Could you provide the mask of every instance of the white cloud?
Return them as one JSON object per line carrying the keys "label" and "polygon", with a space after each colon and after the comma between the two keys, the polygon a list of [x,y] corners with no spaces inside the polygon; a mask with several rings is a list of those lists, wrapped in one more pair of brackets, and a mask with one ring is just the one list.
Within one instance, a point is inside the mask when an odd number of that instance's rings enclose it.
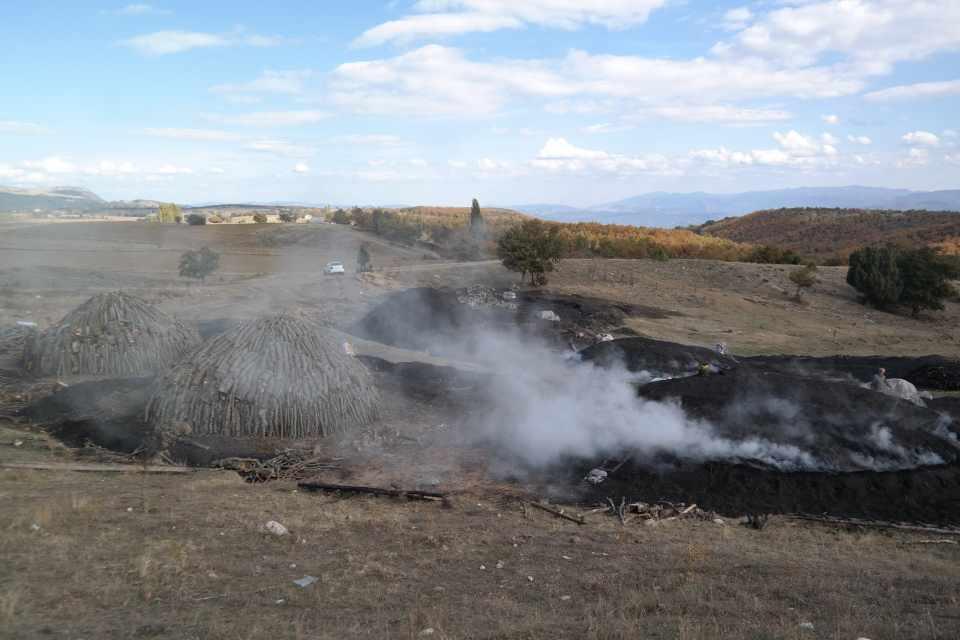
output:
{"label": "white cloud", "polygon": [[893,64],[900,61],[919,60],[939,52],[957,50],[960,46],[960,31],[955,27],[960,21],[960,4],[953,0],[825,0],[805,3],[801,6],[780,8],[768,13],[749,27],[738,32],[730,42],[717,43],[712,50],[717,55],[738,57],[759,57],[795,68],[806,67],[831,54],[840,54],[860,74],[887,74]]}
{"label": "white cloud", "polygon": [[171,164],[164,164],[151,173],[162,175],[169,175],[192,174],[193,170],[187,167],[183,167]]}
{"label": "white cloud", "polygon": [[924,166],[929,163],[929,153],[927,149],[919,148],[911,148],[904,157],[897,162],[897,168],[908,168]]}
{"label": "white cloud", "polygon": [[839,124],[840,120],[839,115],[831,114],[821,116],[821,119],[827,124],[831,125],[835,125]]}
{"label": "white cloud", "polygon": [[584,173],[609,173],[619,175],[629,175],[641,173],[651,173],[666,174],[675,172],[668,159],[661,154],[648,154],[641,156],[629,156],[609,153],[601,150],[593,150],[575,146],[563,138],[549,138],[531,163],[533,167],[557,172]]}
{"label": "white cloud", "polygon": [[847,138],[850,142],[857,144],[864,145],[868,145],[872,144],[872,139],[866,136],[860,136],[848,135]]}
{"label": "white cloud", "polygon": [[140,173],[140,171],[134,163],[127,161],[118,162],[110,161],[101,161],[83,169],[83,173],[90,175],[109,177],[132,175]]}
{"label": "white cloud", "polygon": [[170,30],[144,34],[120,41],[120,44],[131,48],[144,55],[155,56],[179,53],[198,48],[205,48],[235,46],[247,46],[264,47],[277,46],[283,42],[282,38],[271,36],[247,35],[241,30],[226,34]]}
{"label": "white cloud", "polygon": [[645,22],[651,12],[663,6],[666,0],[524,0],[520,2],[512,0],[419,0],[414,7],[419,13],[381,24],[366,31],[353,43],[357,46],[373,46],[389,42],[407,42],[418,39],[451,36],[474,32],[487,32],[502,29],[516,29],[528,24],[571,30],[589,24],[601,25],[610,29],[622,29]]}
{"label": "white cloud", "polygon": [[766,149],[755,149],[747,151],[732,151],[722,147],[718,149],[702,149],[691,151],[688,155],[693,160],[719,167],[754,166],[811,168],[820,168],[834,166],[838,161],[838,152],[835,146],[837,140],[829,134],[823,134],[819,141],[814,137],[804,135],[794,130],[785,133],[775,132],[771,135],[780,148]]}
{"label": "white cloud", "polygon": [[300,162],[293,166],[293,172],[300,174],[306,174],[310,172],[310,168],[305,162]]}
{"label": "white cloud", "polygon": [[207,169],[207,171],[212,174],[216,174],[221,175],[226,173],[226,170],[220,167],[211,167]]}
{"label": "white cloud", "polygon": [[428,161],[422,158],[412,158],[407,161],[412,166],[419,167],[423,168],[429,165]]}
{"label": "white cloud", "polygon": [[397,146],[402,143],[402,139],[394,135],[384,134],[353,134],[335,137],[333,141],[337,143],[360,145],[385,146]]}
{"label": "white cloud", "polygon": [[[737,122],[782,120],[790,115],[781,110],[743,108],[721,104],[725,101],[772,97],[834,97],[859,91],[863,82],[849,78],[831,68],[779,69],[759,60],[677,60],[594,54],[574,50],[561,59],[547,60],[504,59],[481,63],[467,59],[460,50],[438,45],[428,45],[395,57],[342,64],[331,73],[331,92],[334,102],[359,112],[419,115],[486,115],[498,111],[508,100],[525,98],[607,100],[620,108],[647,110],[650,115],[690,121]],[[581,104],[570,108],[582,112]]]}
{"label": "white cloud", "polygon": [[452,168],[457,169],[464,169],[468,166],[467,162],[459,160],[448,160],[447,164]]}
{"label": "white cloud", "polygon": [[745,124],[771,122],[787,120],[792,118],[792,113],[779,109],[763,109],[734,107],[727,105],[675,105],[641,109],[635,115],[639,117],[648,117],[652,116],[674,121],[692,123],[712,123]]}
{"label": "white cloud", "polygon": [[19,121],[4,121],[0,120],[0,134],[35,135],[48,135],[53,133],[53,130],[45,126],[35,123]]}
{"label": "white cloud", "polygon": [[586,126],[581,129],[582,133],[593,134],[602,134],[615,133],[629,130],[633,128],[632,126],[624,125],[619,125],[605,122]]}
{"label": "white cloud", "polygon": [[227,124],[254,127],[281,127],[298,126],[317,123],[330,116],[326,112],[313,110],[254,112],[250,113],[226,116],[222,115],[215,115],[207,116],[209,119]]}
{"label": "white cloud", "polygon": [[251,93],[300,94],[304,88],[304,83],[312,74],[312,70],[296,70],[280,71],[266,70],[257,78],[249,82],[237,84],[219,84],[210,88],[211,92],[223,94]]}
{"label": "white cloud", "polygon": [[245,150],[285,157],[295,158],[300,157],[310,157],[316,152],[310,147],[295,144],[285,140],[275,139],[262,139],[250,142],[242,146]]}
{"label": "white cloud", "polygon": [[954,138],[958,136],[958,132],[956,130],[950,129],[945,129],[942,133],[943,137],[950,138]]}
{"label": "white cloud", "polygon": [[233,141],[242,139],[242,136],[229,132],[219,130],[207,129],[173,128],[147,128],[141,131],[143,134],[154,137],[188,140],[203,141]]}
{"label": "white cloud", "polygon": [[737,7],[726,11],[722,19],[722,28],[729,31],[738,31],[747,27],[753,18],[753,12],[747,7]]}
{"label": "white cloud", "polygon": [[147,14],[164,15],[171,13],[170,11],[158,8],[151,4],[139,3],[125,5],[113,12],[118,15],[128,16],[149,15]]}
{"label": "white cloud", "polygon": [[902,136],[902,141],[908,144],[934,147],[939,145],[940,141],[939,137],[932,133],[925,131],[913,131]]}
{"label": "white cloud", "polygon": [[960,94],[960,80],[951,80],[953,81],[926,82],[895,86],[880,90],[867,93],[863,96],[868,100],[878,102],[929,98]]}
{"label": "white cloud", "polygon": [[62,174],[73,173],[77,171],[77,166],[73,163],[59,156],[51,156],[35,161],[23,161],[24,167],[44,172],[50,174]]}

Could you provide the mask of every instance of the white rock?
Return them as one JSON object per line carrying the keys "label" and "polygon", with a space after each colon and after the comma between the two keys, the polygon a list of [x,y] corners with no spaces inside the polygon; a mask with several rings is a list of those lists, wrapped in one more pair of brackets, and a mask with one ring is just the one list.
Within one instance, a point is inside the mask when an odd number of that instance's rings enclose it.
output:
{"label": "white rock", "polygon": [[417,635],[420,637],[425,637],[433,635],[436,631],[432,628],[425,628]]}
{"label": "white rock", "polygon": [[565,595],[560,598],[563,601],[567,601],[571,600],[571,596],[567,595]]}
{"label": "white rock", "polygon": [[265,525],[265,530],[270,533],[277,536],[283,536],[288,535],[289,531],[286,527],[278,522],[270,520]]}
{"label": "white rock", "polygon": [[814,624],[811,622],[801,622],[799,625],[800,628],[806,630],[814,630]]}
{"label": "white rock", "polygon": [[506,564],[502,561],[497,561],[496,566],[497,569],[503,569],[505,565]]}
{"label": "white rock", "polygon": [[541,310],[538,315],[540,319],[552,322],[560,322],[561,318],[557,313],[551,310]]}

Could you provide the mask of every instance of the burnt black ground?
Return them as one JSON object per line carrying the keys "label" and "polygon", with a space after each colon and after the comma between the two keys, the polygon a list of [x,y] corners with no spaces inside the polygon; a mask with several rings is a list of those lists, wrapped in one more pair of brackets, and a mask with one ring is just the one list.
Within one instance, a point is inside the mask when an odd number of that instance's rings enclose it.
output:
{"label": "burnt black ground", "polygon": [[860,387],[743,366],[720,375],[694,376],[654,382],[638,388],[639,396],[650,400],[679,402],[688,417],[708,421],[720,436],[736,442],[759,438],[781,445],[792,445],[812,455],[828,469],[853,470],[872,468],[912,467],[924,462],[925,454],[935,454],[945,463],[957,462],[960,451],[953,440],[938,434],[950,428],[936,411]]}
{"label": "burnt black ground", "polygon": [[671,470],[652,471],[649,467],[627,464],[597,487],[585,487],[581,499],[591,503],[624,497],[629,501],[665,501],[692,503],[726,516],[740,516],[749,513],[808,514],[949,525],[960,525],[960,465],[955,464],[894,472],[816,473],[805,472],[789,473],[768,471],[749,466],[723,463],[708,463],[699,465],[687,465]]}
{"label": "burnt black ground", "polygon": [[580,356],[582,360],[606,367],[613,366],[624,366],[631,372],[646,371],[655,375],[683,376],[695,374],[702,362],[719,369],[728,370],[738,365],[732,357],[722,355],[713,349],[679,344],[642,337],[632,337],[596,344],[581,351]]}
{"label": "burnt black ground", "polygon": [[859,356],[835,356],[821,357],[782,355],[749,357],[741,360],[751,364],[798,375],[826,377],[844,377],[849,376],[861,382],[869,382],[880,367],[887,369],[887,378],[904,378],[920,389],[951,391],[960,390],[960,362],[935,355],[911,357]]}

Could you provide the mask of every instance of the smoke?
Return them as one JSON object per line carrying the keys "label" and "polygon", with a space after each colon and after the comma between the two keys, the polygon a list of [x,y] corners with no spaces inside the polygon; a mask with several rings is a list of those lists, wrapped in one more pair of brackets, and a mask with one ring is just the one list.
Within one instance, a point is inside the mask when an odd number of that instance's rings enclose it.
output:
{"label": "smoke", "polygon": [[[839,392],[830,399],[832,409],[825,409],[824,398],[806,398],[801,390],[767,389],[762,384],[735,391],[713,422],[688,414],[678,399],[651,400],[638,395],[638,386],[677,376],[675,371],[629,371],[623,364],[604,362],[603,367],[582,360],[535,335],[551,333],[524,327],[513,329],[483,322],[480,314],[475,322],[465,322],[454,331],[420,331],[403,325],[404,343],[427,342],[430,353],[449,359],[454,366],[468,364],[489,374],[478,410],[466,419],[467,437],[492,446],[499,462],[515,471],[527,467],[544,467],[570,458],[599,460],[625,457],[653,466],[674,460],[746,462],[762,464],[783,471],[813,471],[894,470],[945,463],[941,455],[919,448],[902,446],[895,438],[895,431],[882,424],[869,425],[857,420],[858,410],[847,395]],[[848,386],[843,380],[831,381],[842,388]],[[430,316],[420,309],[413,317]]]}
{"label": "smoke", "polygon": [[474,330],[468,338],[456,344],[435,345],[435,349],[450,357],[478,362],[491,376],[483,414],[470,422],[475,437],[493,444],[528,465],[545,466],[567,457],[592,458],[630,454],[636,458],[654,459],[662,454],[693,461],[714,460],[753,460],[784,470],[819,469],[825,466],[814,456],[795,445],[778,443],[756,436],[735,440],[722,437],[711,423],[689,417],[677,401],[650,401],[637,396],[637,386],[670,377],[660,372],[631,373],[621,366],[601,367],[570,358],[527,336],[506,332],[494,333]]}

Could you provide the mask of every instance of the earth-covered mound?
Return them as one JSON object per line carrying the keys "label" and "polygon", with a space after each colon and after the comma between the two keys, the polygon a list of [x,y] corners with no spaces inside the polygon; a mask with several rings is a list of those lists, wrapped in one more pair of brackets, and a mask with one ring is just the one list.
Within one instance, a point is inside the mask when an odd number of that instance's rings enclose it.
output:
{"label": "earth-covered mound", "polygon": [[[954,425],[936,411],[853,385],[768,371],[747,366],[716,375],[694,376],[655,382],[639,387],[638,394],[649,400],[678,402],[688,417],[709,423],[720,437],[738,443],[755,441],[798,450],[798,467],[813,470],[890,470],[956,462],[959,452]],[[757,460],[764,461],[764,445],[757,445]],[[773,457],[785,456],[782,450]]]}
{"label": "earth-covered mound", "polygon": [[685,345],[642,337],[632,337],[595,344],[580,352],[581,359],[604,367],[621,366],[632,372],[647,372],[656,377],[676,377],[696,374],[701,364],[706,363],[715,369],[724,370],[733,369],[737,364],[734,359],[707,348]]}
{"label": "earth-covered mound", "polygon": [[902,378],[912,383],[920,389],[952,391],[960,390],[960,361],[933,355],[912,357],[858,356],[837,356],[817,357],[807,356],[778,355],[743,358],[743,362],[796,375],[839,378],[851,377],[860,382],[869,382],[880,367],[887,369],[887,378]]}

